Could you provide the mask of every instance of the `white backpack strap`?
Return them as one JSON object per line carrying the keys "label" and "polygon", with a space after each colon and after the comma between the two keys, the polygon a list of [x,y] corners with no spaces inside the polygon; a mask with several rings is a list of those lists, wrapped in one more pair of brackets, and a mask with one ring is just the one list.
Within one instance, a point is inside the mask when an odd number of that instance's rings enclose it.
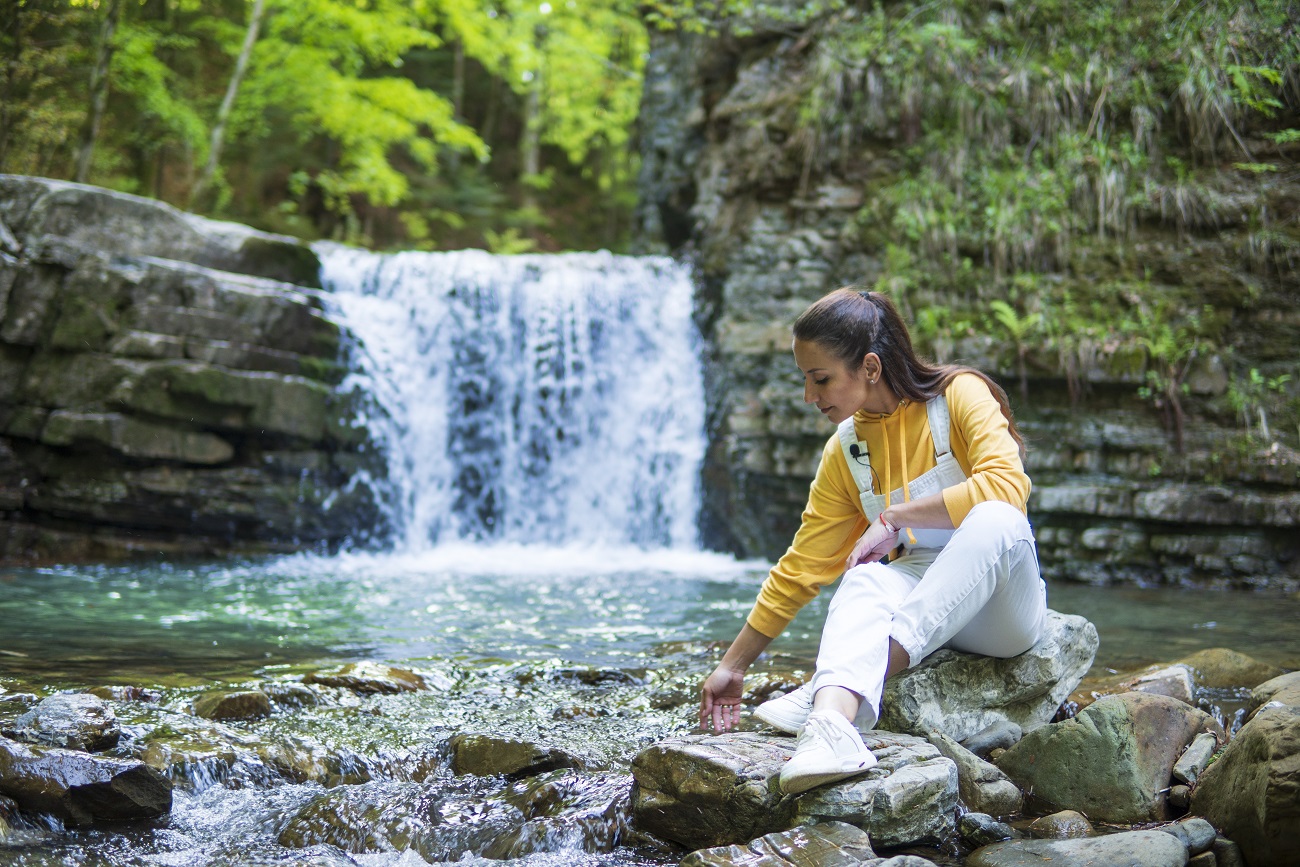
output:
{"label": "white backpack strap", "polygon": [[[844,456],[855,483],[860,493],[871,492],[871,472],[866,443],[857,441],[853,417],[849,417],[838,425],[838,434]],[[857,451],[856,458],[853,453],[855,446]]]}
{"label": "white backpack strap", "polygon": [[941,394],[928,401],[926,405],[931,434],[934,445],[936,459],[950,451],[950,417],[946,397]]}

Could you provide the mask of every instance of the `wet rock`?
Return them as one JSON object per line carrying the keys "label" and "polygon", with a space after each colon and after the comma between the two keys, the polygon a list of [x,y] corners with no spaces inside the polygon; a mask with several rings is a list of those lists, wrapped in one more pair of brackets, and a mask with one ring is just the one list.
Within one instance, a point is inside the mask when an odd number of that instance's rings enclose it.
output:
{"label": "wet rock", "polygon": [[731,845],[698,850],[686,856],[680,863],[680,867],[785,867],[793,865],[818,865],[822,867],[848,867],[865,863],[878,863],[867,833],[847,823],[831,821],[767,834],[744,845]]}
{"label": "wet rock", "polygon": [[879,846],[890,846],[943,839],[952,829],[957,796],[956,767],[931,745],[913,736],[876,731],[864,734],[864,741],[876,754],[879,764],[861,777],[784,798],[777,781],[782,766],[794,752],[795,739],[747,732],[718,735],[697,735],[663,741],[640,752],[633,761],[633,814],[637,828],[695,849],[745,843],[764,834],[822,821],[846,821],[867,831]]}
{"label": "wet rock", "polygon": [[1049,808],[1079,810],[1094,819],[1119,823],[1167,820],[1166,797],[1172,768],[1178,755],[1201,731],[1210,731],[1223,739],[1222,727],[1207,714],[1169,697],[1129,693],[1103,698],[1082,711],[1075,718],[1045,726],[1026,735],[1024,739],[998,758],[997,766],[1025,791],[1032,791],[1034,802]]}
{"label": "wet rock", "polygon": [[1016,837],[1015,830],[1008,824],[999,821],[992,816],[982,813],[973,812],[962,815],[958,822],[958,832],[964,844],[972,848],[977,848]]}
{"label": "wet rock", "polygon": [[132,686],[122,686],[107,685],[91,688],[87,693],[108,701],[156,703],[161,702],[162,694],[157,690]]}
{"label": "wet rock", "polygon": [[960,742],[962,746],[979,757],[987,759],[994,749],[1004,750],[1014,745],[1023,737],[1023,731],[1020,726],[1007,720],[995,723]]}
{"label": "wet rock", "polygon": [[479,797],[468,803],[444,798],[434,788],[411,782],[379,781],[333,789],[312,800],[289,819],[277,838],[280,845],[294,850],[324,844],[353,853],[396,852],[411,850],[425,860],[436,863],[460,858],[464,853],[481,851],[502,833],[518,825],[522,818],[515,808]]}
{"label": "wet rock", "polygon": [[1252,688],[1284,673],[1277,666],[1261,662],[1245,654],[1226,648],[1208,648],[1176,661],[1192,668],[1197,687],[1204,689]]}
{"label": "wet rock", "polygon": [[57,694],[45,698],[31,710],[15,720],[12,732],[5,732],[17,740],[84,751],[103,751],[117,746],[121,733],[119,723],[112,709],[103,699],[87,694]]}
{"label": "wet rock", "polygon": [[1219,741],[1215,734],[1207,733],[1198,734],[1175,764],[1172,773],[1174,779],[1190,786],[1196,782],[1200,775],[1208,766],[1214,754],[1218,748]]}
{"label": "wet rock", "polygon": [[863,734],[864,743],[876,754],[879,764],[863,776],[835,785],[816,788],[795,799],[795,821],[801,823],[834,820],[848,821],[868,831],[877,846],[894,847],[917,843],[935,845],[952,835],[957,804],[957,774],[955,765],[940,754],[932,745],[912,736],[877,731]]}
{"label": "wet rock", "polygon": [[868,861],[863,863],[862,867],[937,867],[934,861],[918,856],[909,854],[896,856]]}
{"label": "wet rock", "polygon": [[195,791],[203,791],[228,779],[239,755],[230,743],[192,735],[187,737],[161,737],[152,735],[137,746],[136,753],[141,760],[176,783],[187,786]]}
{"label": "wet rock", "polygon": [[311,673],[304,678],[304,683],[343,688],[362,694],[386,693],[390,694],[427,689],[425,678],[410,670],[368,661],[346,664],[336,669]]}
{"label": "wet rock", "polygon": [[270,701],[267,695],[259,690],[242,690],[238,691],[216,691],[206,692],[194,701],[193,707],[195,715],[211,720],[222,721],[259,719],[270,715],[271,711]]}
{"label": "wet rock", "polygon": [[1218,867],[1217,859],[1212,852],[1206,852],[1190,858],[1186,863],[1186,867]]}
{"label": "wet rock", "polygon": [[314,782],[325,786],[354,785],[370,781],[378,777],[371,759],[344,748],[330,746],[302,736],[287,736],[270,741],[258,742],[252,750],[258,761],[284,779],[299,783]]}
{"label": "wet rock", "polygon": [[938,732],[930,732],[927,738],[944,756],[954,762],[957,768],[960,800],[970,810],[995,816],[1005,816],[1020,812],[1023,802],[1023,795],[1017,786],[995,766],[985,761],[950,738]]}
{"label": "wet rock", "polygon": [[260,855],[244,852],[231,856],[218,856],[210,862],[210,867],[355,867],[359,863],[337,847],[326,845],[314,845],[301,850],[286,853],[281,849],[272,854]]}
{"label": "wet rock", "polygon": [[1088,818],[1077,811],[1065,810],[1035,819],[1026,829],[1030,837],[1041,839],[1063,839],[1089,837],[1095,835],[1095,830]]}
{"label": "wet rock", "polygon": [[1205,819],[1193,817],[1169,824],[1157,829],[1173,836],[1180,840],[1187,849],[1190,855],[1197,855],[1210,850],[1217,836],[1215,828]]}
{"label": "wet rock", "polygon": [[1032,649],[1007,660],[942,650],[886,683],[879,729],[923,735],[926,730],[940,731],[959,742],[1000,722],[1013,722],[1027,732],[1049,722],[1089,669],[1099,644],[1095,627],[1082,616],[1064,615],[1049,610],[1042,637]]}
{"label": "wet rock", "polygon": [[552,773],[515,784],[506,794],[505,800],[520,809],[525,822],[498,835],[482,853],[485,858],[503,860],[520,859],[537,852],[611,852],[631,831],[628,797],[631,782],[624,774],[580,775],[567,770]]}
{"label": "wet rock", "polygon": [[1259,708],[1269,704],[1296,707],[1300,707],[1300,670],[1279,676],[1262,683],[1253,689],[1247,708],[1248,713],[1253,713]]}
{"label": "wet rock", "polygon": [[315,707],[322,703],[322,697],[315,691],[301,683],[288,682],[286,683],[267,683],[262,686],[261,691],[275,704],[293,708]]}
{"label": "wet rock", "polygon": [[1150,830],[1125,832],[1083,839],[1053,840],[1018,840],[994,844],[976,851],[966,860],[966,867],[1039,867],[1047,863],[1067,865],[1106,865],[1110,867],[1184,867],[1187,861],[1187,852],[1182,843],[1168,834]]}
{"label": "wet rock", "polygon": [[1178,785],[1171,785],[1167,798],[1167,802],[1170,808],[1178,813],[1186,812],[1190,805],[1191,789],[1188,785],[1176,784]]}
{"label": "wet rock", "polygon": [[1201,776],[1192,794],[1191,812],[1204,818],[1239,845],[1247,863],[1254,867],[1271,867],[1294,863],[1297,830],[1300,826],[1300,711],[1295,706],[1267,703],[1239,731],[1219,757]]}
{"label": "wet rock", "polygon": [[0,738],[0,793],[12,798],[25,810],[54,815],[69,825],[82,826],[100,822],[119,822],[157,818],[171,810],[171,782],[141,761],[109,758],[60,748],[33,747]]}
{"label": "wet rock", "polygon": [[485,734],[457,734],[448,741],[453,771],[458,774],[472,774],[478,776],[504,775],[508,777],[528,776],[562,768],[583,768],[587,764],[582,758],[560,749],[544,747],[524,740]]}

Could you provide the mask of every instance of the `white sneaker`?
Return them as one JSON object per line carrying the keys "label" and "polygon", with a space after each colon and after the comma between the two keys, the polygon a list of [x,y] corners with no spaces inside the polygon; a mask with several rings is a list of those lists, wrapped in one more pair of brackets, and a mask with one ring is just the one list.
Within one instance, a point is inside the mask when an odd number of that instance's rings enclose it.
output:
{"label": "white sneaker", "polygon": [[754,710],[752,715],[759,720],[781,731],[791,734],[799,734],[812,709],[814,694],[809,684],[805,684],[782,696],[762,703]]}
{"label": "white sneaker", "polygon": [[877,763],[875,756],[865,746],[857,729],[838,713],[825,711],[810,713],[799,737],[795,753],[780,772],[780,787],[786,794],[797,794],[818,786],[848,778],[865,772]]}

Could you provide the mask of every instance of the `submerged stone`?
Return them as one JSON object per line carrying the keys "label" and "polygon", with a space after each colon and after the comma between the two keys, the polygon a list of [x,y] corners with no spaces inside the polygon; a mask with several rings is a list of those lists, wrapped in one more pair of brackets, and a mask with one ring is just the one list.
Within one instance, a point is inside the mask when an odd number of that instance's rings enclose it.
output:
{"label": "submerged stone", "polygon": [[940,650],[911,669],[889,680],[885,688],[879,729],[923,735],[928,731],[940,731],[958,742],[1003,722],[1012,722],[1028,732],[1050,721],[1090,668],[1099,643],[1095,627],[1082,616],[1063,615],[1049,609],[1041,638],[1029,651],[1007,660]]}
{"label": "submerged stone", "polygon": [[163,775],[140,761],[110,758],[59,748],[33,747],[0,738],[0,793],[12,798],[26,811],[52,814],[71,826],[83,826],[101,822],[122,822],[157,818],[171,810],[172,785]]}
{"label": "submerged stone", "polygon": [[561,749],[545,747],[523,740],[486,734],[455,734],[448,743],[454,773],[481,776],[504,775],[510,777],[528,776],[562,768],[582,768],[587,764],[582,758]]}
{"label": "submerged stone", "polygon": [[229,720],[250,720],[269,716],[271,712],[270,700],[267,695],[259,690],[241,690],[239,691],[217,691],[205,693],[194,701],[194,714],[207,719],[222,721]]}
{"label": "submerged stone", "polygon": [[439,863],[461,858],[465,853],[480,853],[503,833],[520,824],[522,818],[518,810],[497,800],[475,797],[473,802],[453,799],[426,785],[410,782],[378,781],[333,789],[312,800],[290,818],[277,838],[280,845],[295,850],[325,844],[353,853],[384,853],[412,851],[427,862]]}
{"label": "submerged stone", "polygon": [[111,707],[101,698],[88,694],[57,694],[45,698],[31,710],[14,721],[12,736],[21,741],[92,752],[110,749],[117,745],[121,733],[118,721]]}
{"label": "submerged stone", "polygon": [[1214,689],[1244,688],[1250,689],[1284,673],[1279,667],[1259,661],[1248,655],[1226,648],[1207,648],[1176,661],[1194,669],[1196,687]]}
{"label": "submerged stone", "polygon": [[1179,754],[1203,730],[1224,738],[1221,726],[1208,714],[1165,696],[1129,693],[1103,698],[1085,709],[1075,718],[1045,726],[1026,735],[1024,739],[999,757],[996,765],[1043,807],[1078,810],[1095,820],[1123,823],[1167,820],[1166,799],[1172,769]]}
{"label": "submerged stone", "polygon": [[362,694],[393,693],[422,690],[428,688],[425,679],[420,675],[410,670],[368,661],[345,665],[333,670],[313,672],[304,678],[304,683],[343,688]]}

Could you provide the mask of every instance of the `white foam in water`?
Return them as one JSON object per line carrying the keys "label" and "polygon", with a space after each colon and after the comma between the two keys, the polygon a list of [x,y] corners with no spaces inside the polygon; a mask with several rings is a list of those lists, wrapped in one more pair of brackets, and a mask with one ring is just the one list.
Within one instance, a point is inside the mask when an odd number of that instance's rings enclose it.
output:
{"label": "white foam in water", "polygon": [[698,552],[699,467],[705,450],[703,389],[689,273],[670,259],[593,253],[534,256],[496,256],[480,251],[380,254],[322,244],[322,276],[333,312],[360,339],[364,370],[350,385],[369,391],[378,407],[364,422],[388,454],[396,554],[419,554],[446,549],[446,557],[480,564],[486,545],[524,546],[530,559],[541,548]]}

